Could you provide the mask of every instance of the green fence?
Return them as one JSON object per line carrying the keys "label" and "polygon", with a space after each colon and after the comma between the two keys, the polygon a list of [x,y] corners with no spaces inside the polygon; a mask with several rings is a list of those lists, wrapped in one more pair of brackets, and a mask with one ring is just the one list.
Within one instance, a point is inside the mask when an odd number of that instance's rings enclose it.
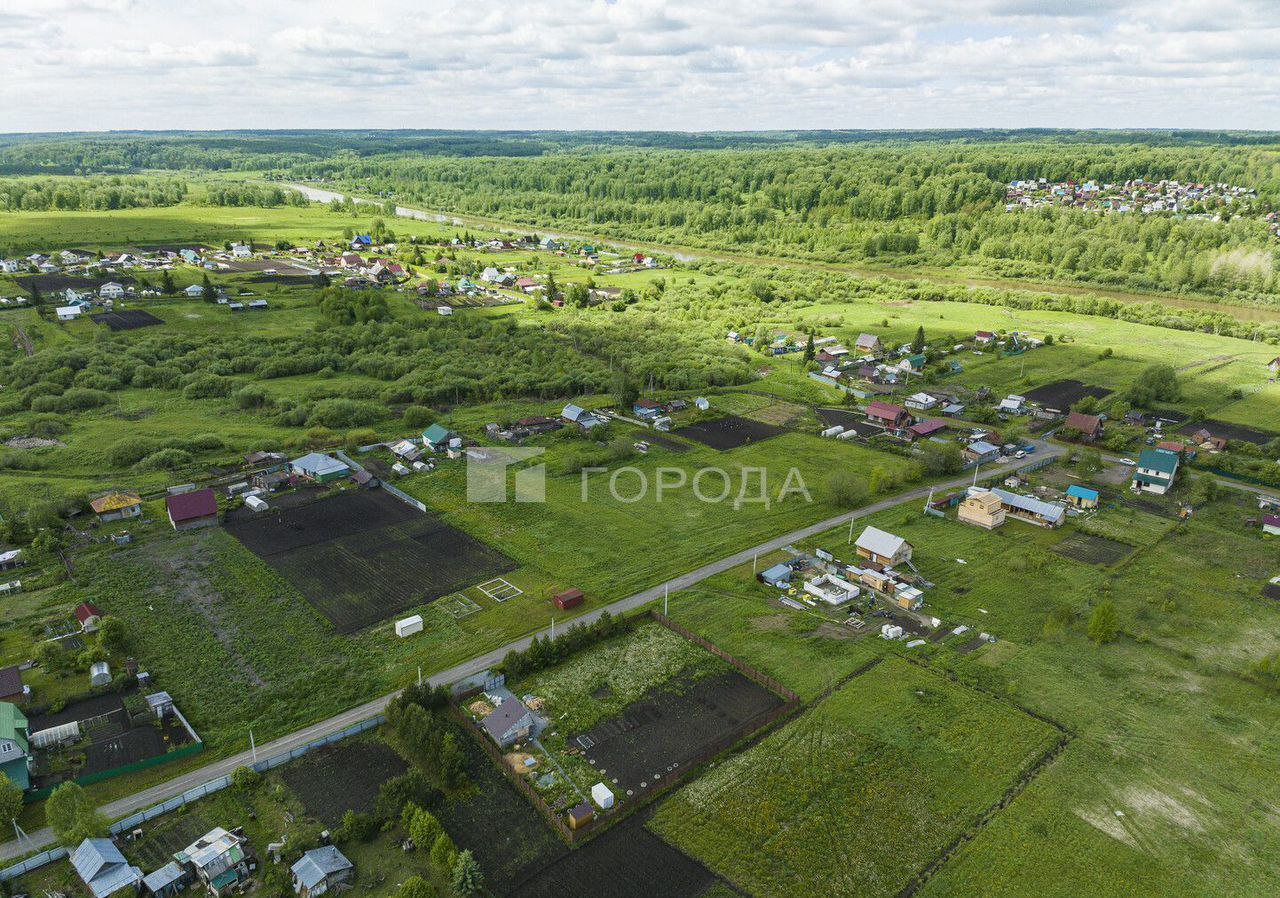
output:
{"label": "green fence", "polygon": [[[189,757],[204,751],[204,744],[200,741],[179,749],[109,770],[89,774],[75,779],[78,784],[85,786],[117,777],[149,769]],[[29,791],[24,795],[25,803],[31,803],[46,799],[56,787],[47,787],[42,789]]]}

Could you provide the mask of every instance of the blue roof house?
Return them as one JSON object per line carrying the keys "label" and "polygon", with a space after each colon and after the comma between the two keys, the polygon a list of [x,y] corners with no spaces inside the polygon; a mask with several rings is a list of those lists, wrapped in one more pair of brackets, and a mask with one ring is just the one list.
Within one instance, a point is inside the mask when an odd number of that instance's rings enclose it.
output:
{"label": "blue roof house", "polygon": [[307,851],[291,868],[294,892],[302,898],[314,898],[327,892],[336,885],[347,883],[354,877],[354,866],[336,847],[329,845]]}
{"label": "blue roof house", "polygon": [[290,470],[294,474],[318,483],[325,483],[341,479],[351,474],[350,468],[343,462],[322,453],[312,452],[290,462]]}
{"label": "blue roof house", "polygon": [[1098,491],[1074,483],[1067,488],[1066,495],[1069,502],[1079,508],[1097,508],[1100,496]]}
{"label": "blue roof house", "polygon": [[104,838],[85,839],[71,856],[71,863],[79,876],[95,898],[105,898],[125,890],[135,891],[144,878],[142,872],[138,867],[130,865],[120,851],[110,839]]}

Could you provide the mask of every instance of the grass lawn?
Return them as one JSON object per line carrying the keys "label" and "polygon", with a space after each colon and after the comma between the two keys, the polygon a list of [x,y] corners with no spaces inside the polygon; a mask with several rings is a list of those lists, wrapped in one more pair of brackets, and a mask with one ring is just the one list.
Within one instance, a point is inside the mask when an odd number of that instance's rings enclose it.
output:
{"label": "grass lawn", "polygon": [[876,666],[755,747],[719,765],[664,804],[651,824],[665,837],[753,895],[768,896],[802,893],[837,895],[895,895],[984,810],[993,805],[1059,738],[1057,730],[1017,710],[905,661],[893,658]]}

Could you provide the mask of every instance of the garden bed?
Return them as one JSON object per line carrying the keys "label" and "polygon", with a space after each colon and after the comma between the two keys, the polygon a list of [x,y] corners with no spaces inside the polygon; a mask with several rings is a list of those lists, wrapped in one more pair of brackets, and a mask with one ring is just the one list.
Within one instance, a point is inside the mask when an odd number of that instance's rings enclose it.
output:
{"label": "garden bed", "polygon": [[1056,553],[1077,562],[1110,566],[1125,558],[1133,551],[1133,547],[1104,537],[1095,536],[1085,533],[1078,532],[1069,535],[1051,549]]}
{"label": "garden bed", "polygon": [[338,826],[347,810],[365,813],[373,813],[379,789],[384,782],[404,773],[409,767],[397,752],[381,741],[373,739],[351,739],[311,751],[298,760],[281,768],[280,776],[302,803],[308,815],[330,826]]}
{"label": "garden bed", "polygon": [[1087,385],[1075,379],[1065,379],[1044,385],[1023,393],[1025,399],[1051,409],[1065,411],[1087,397],[1102,399],[1110,395],[1113,391],[1102,387]]}
{"label": "garden bed", "polygon": [[765,440],[787,432],[786,428],[733,415],[729,415],[712,421],[683,426],[672,432],[679,436],[693,440],[718,451],[725,451]]}
{"label": "garden bed", "polygon": [[106,325],[112,332],[133,330],[162,324],[163,320],[144,310],[126,310],[94,314],[89,317],[95,324]]}
{"label": "garden bed", "polygon": [[351,633],[381,621],[401,611],[431,601],[516,567],[510,558],[430,514],[424,514],[380,491],[351,492],[249,518],[241,516],[227,522],[228,531],[289,581],[341,633]]}

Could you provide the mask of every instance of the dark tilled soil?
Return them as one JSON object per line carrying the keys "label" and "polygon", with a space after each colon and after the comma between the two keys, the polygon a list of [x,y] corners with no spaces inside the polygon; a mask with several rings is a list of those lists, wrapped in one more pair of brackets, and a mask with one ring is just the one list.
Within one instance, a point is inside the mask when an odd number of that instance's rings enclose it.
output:
{"label": "dark tilled soil", "polygon": [[1205,421],[1188,423],[1178,429],[1177,433],[1186,435],[1194,433],[1201,429],[1205,429],[1213,436],[1260,445],[1267,444],[1277,435],[1245,426],[1210,419]]}
{"label": "dark tilled soil", "polygon": [[708,422],[689,425],[679,428],[673,432],[681,437],[690,439],[719,451],[725,451],[770,438],[786,432],[785,428],[732,415]]}
{"label": "dark tilled soil", "polygon": [[1113,565],[1129,555],[1134,549],[1130,546],[1110,539],[1082,533],[1073,533],[1051,548],[1055,553],[1076,561],[1089,564]]}
{"label": "dark tilled soil", "polygon": [[602,722],[586,733],[595,744],[587,755],[612,789],[639,794],[661,783],[664,778],[681,775],[683,767],[701,758],[708,749],[736,732],[748,733],[752,723],[784,703],[778,696],[735,671],[728,671],[659,690],[626,708],[622,714]]}
{"label": "dark tilled soil", "polygon": [[1064,411],[1087,396],[1101,399],[1111,395],[1112,391],[1105,388],[1087,385],[1077,380],[1068,379],[1059,381],[1036,388],[1023,394],[1029,400],[1047,407]]}
{"label": "dark tilled soil", "polygon": [[407,764],[392,748],[380,741],[367,739],[345,741],[309,752],[300,759],[281,768],[280,775],[301,801],[308,815],[327,825],[338,825],[347,809],[369,814],[374,810],[379,789],[384,782],[406,772]]}
{"label": "dark tilled soil", "polygon": [[648,814],[641,813],[635,815],[558,860],[524,883],[514,893],[526,898],[635,898],[698,898],[719,881],[716,875],[648,830],[643,823]]}
{"label": "dark tilled soil", "polygon": [[90,315],[91,320],[96,324],[106,325],[113,331],[124,331],[162,324],[162,320],[149,312],[142,310],[129,310],[125,311],[112,312]]}
{"label": "dark tilled soil", "polygon": [[228,531],[289,581],[341,633],[351,633],[381,621],[405,609],[445,596],[475,583],[511,571],[516,565],[509,557],[430,514],[424,514],[380,491],[353,492],[228,523]]}

